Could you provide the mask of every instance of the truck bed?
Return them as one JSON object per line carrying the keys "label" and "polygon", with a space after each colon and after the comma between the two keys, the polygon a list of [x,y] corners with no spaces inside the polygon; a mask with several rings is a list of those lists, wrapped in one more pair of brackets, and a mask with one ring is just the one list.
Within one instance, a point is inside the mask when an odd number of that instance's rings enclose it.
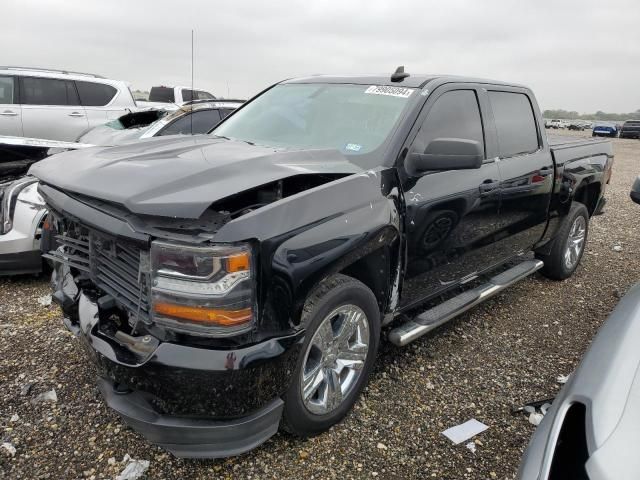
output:
{"label": "truck bed", "polygon": [[580,145],[588,145],[598,143],[607,143],[609,139],[602,137],[580,137],[561,135],[554,135],[550,134],[552,135],[547,135],[549,145],[551,148],[558,149],[564,147],[570,147]]}
{"label": "truck bed", "polygon": [[563,165],[568,161],[602,155],[613,156],[611,140],[605,138],[597,137],[588,138],[557,135],[547,135],[548,141],[552,154],[559,165]]}

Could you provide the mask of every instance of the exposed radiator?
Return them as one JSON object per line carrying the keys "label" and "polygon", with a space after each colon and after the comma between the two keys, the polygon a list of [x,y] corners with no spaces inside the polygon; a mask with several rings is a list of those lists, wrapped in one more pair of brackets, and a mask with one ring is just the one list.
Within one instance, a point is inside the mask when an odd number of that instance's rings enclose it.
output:
{"label": "exposed radiator", "polygon": [[57,249],[42,255],[52,261],[64,264],[88,275],[91,281],[100,289],[114,298],[116,302],[129,311],[132,318],[148,322],[150,318],[149,291],[149,253],[134,243],[130,243],[75,223],[67,222],[64,234],[56,234]]}

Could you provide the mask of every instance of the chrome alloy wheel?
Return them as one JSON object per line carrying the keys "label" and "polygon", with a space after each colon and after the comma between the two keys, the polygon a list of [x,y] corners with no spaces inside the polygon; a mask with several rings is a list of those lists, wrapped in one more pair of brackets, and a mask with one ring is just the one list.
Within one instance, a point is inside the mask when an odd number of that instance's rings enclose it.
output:
{"label": "chrome alloy wheel", "polygon": [[585,244],[586,228],[586,222],[584,216],[577,216],[574,221],[570,229],[565,248],[564,259],[566,268],[571,271],[577,264]]}
{"label": "chrome alloy wheel", "polygon": [[309,412],[318,415],[326,414],[336,409],[353,390],[360,376],[366,360],[369,347],[369,324],[367,316],[362,309],[354,305],[344,305],[334,310],[323,319],[308,345],[303,358],[300,387],[303,403]]}

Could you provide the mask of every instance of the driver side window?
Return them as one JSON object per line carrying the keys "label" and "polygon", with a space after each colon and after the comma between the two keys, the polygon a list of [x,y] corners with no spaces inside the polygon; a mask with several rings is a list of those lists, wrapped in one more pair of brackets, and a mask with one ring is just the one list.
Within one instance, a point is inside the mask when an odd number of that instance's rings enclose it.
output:
{"label": "driver side window", "polygon": [[457,138],[477,141],[484,148],[484,138],[479,106],[475,91],[471,90],[453,90],[445,93],[435,100],[414,142],[414,151],[422,153],[431,140],[441,138]]}

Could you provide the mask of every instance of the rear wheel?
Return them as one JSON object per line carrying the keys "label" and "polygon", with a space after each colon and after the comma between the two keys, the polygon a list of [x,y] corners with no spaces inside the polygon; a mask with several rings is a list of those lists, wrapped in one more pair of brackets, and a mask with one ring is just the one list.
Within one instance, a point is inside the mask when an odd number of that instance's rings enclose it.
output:
{"label": "rear wheel", "polygon": [[342,420],[352,407],[368,380],[375,358],[379,341],[380,323],[380,314],[377,301],[370,289],[356,279],[342,275],[334,275],[319,284],[309,297],[305,305],[302,321],[306,324],[307,333],[292,382],[286,395],[283,423],[285,429],[299,436],[306,437],[321,433]]}
{"label": "rear wheel", "polygon": [[544,266],[541,272],[549,278],[557,280],[562,280],[571,276],[575,271],[581,260],[586,244],[588,234],[589,218],[588,210],[584,204],[574,201],[571,207],[569,214],[564,219],[548,255],[538,255],[538,258],[544,261]]}

